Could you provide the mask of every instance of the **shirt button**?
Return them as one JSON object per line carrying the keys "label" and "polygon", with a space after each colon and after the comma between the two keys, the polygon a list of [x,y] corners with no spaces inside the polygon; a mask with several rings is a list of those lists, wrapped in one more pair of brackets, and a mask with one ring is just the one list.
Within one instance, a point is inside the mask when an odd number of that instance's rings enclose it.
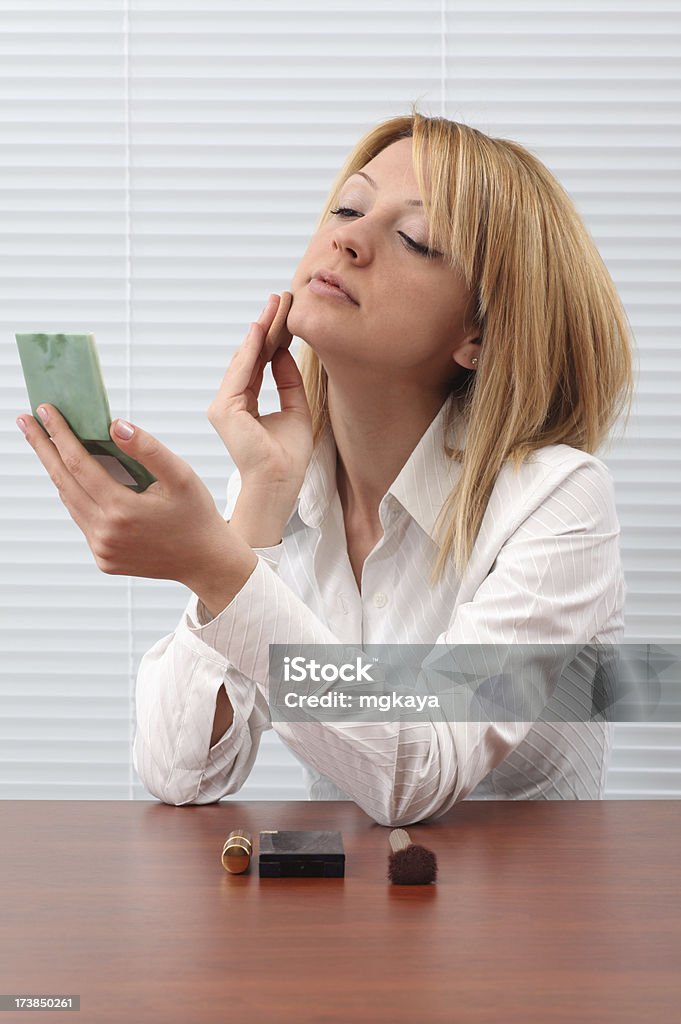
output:
{"label": "shirt button", "polygon": [[388,602],[388,598],[385,593],[380,592],[374,595],[374,605],[378,608],[382,608],[386,606]]}

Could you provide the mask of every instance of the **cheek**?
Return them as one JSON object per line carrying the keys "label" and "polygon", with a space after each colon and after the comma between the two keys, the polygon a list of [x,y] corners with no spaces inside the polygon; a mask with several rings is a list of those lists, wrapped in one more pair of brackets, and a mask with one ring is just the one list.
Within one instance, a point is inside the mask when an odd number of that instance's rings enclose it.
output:
{"label": "cheek", "polygon": [[441,281],[434,280],[431,274],[419,272],[419,268],[406,271],[395,279],[394,290],[400,297],[400,306],[406,319],[411,323],[416,323],[422,326],[424,334],[433,337],[449,337],[459,329],[462,321],[464,305],[464,299],[449,280]]}
{"label": "cheek", "polygon": [[310,275],[304,273],[300,265],[299,265],[294,274],[288,289],[291,291],[295,298],[296,293],[307,283],[307,279]]}
{"label": "cheek", "polygon": [[381,334],[387,338],[399,339],[399,345],[407,364],[416,366],[425,363],[436,365],[442,362],[447,362],[455,337],[452,311],[442,308],[442,296],[423,286],[415,288],[413,278],[410,284],[402,281],[402,287],[396,287],[393,302],[388,305],[381,320]]}
{"label": "cheek", "polygon": [[417,330],[420,335],[427,336],[441,332],[445,317],[442,308],[442,295],[433,289],[431,281],[409,268],[396,268],[394,273],[390,275],[386,283],[383,306],[383,313],[393,326],[401,324],[408,325],[410,330]]}

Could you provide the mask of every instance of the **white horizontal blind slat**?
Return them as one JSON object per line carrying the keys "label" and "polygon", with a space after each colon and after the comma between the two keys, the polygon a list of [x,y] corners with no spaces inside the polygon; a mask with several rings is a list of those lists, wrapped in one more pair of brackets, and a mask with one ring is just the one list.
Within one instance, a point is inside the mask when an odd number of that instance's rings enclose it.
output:
{"label": "white horizontal blind slat", "polygon": [[[627,630],[629,639],[678,639],[681,608],[679,413],[681,363],[678,348],[681,193],[680,14],[676,0],[659,0],[644,9],[639,0],[526,0],[515,10],[503,0],[338,0],[321,8],[315,0],[199,0],[68,0],[27,0],[0,11],[0,316],[4,327],[0,353],[0,563],[4,582],[0,595],[0,721],[4,722],[0,775],[0,797],[146,798],[130,769],[134,674],[144,651],[175,626],[188,593],[176,583],[105,578],[12,420],[27,404],[13,336],[17,330],[94,330],[114,414],[130,415],[191,463],[222,507],[232,462],[204,416],[231,356],[269,293],[288,286],[327,190],[350,147],[370,124],[407,111],[413,99],[428,113],[443,114],[523,144],[539,155],[573,196],[623,297],[639,346],[639,390],[627,436],[604,456],[615,478],[627,586]],[[608,795],[680,795],[681,727],[618,726]],[[303,796],[299,766],[271,732],[240,798]],[[270,379],[265,382],[264,411],[277,407]]]}
{"label": "white horizontal blind slat", "polygon": [[[120,343],[113,331],[107,339],[107,322],[126,323],[124,254],[126,246],[125,138],[123,34],[120,4],[97,12],[95,3],[73,15],[54,4],[0,12],[0,139],[0,215],[3,262],[0,289],[2,316],[1,372],[2,474],[0,479],[2,596],[0,603],[0,798],[123,798],[130,793],[129,599],[127,581],[118,580],[108,588],[82,537],[56,496],[53,485],[14,425],[15,416],[28,408],[14,337],[19,330],[94,330],[102,349]],[[85,106],[58,110],[58,81],[64,73]],[[41,43],[44,34],[65,48],[53,67]],[[105,172],[99,186],[87,173],[99,159]],[[61,256],[70,254],[75,264],[70,280]],[[64,20],[71,20],[73,39],[63,34]],[[32,260],[39,254],[42,270]]]}

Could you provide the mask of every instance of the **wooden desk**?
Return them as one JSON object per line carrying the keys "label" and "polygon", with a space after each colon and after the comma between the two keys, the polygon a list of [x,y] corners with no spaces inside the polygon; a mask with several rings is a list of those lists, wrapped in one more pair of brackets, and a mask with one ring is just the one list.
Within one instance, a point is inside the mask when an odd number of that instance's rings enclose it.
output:
{"label": "wooden desk", "polygon": [[[439,867],[438,883],[429,887],[396,887],[386,881],[389,829],[376,825],[351,802],[238,802],[177,808],[153,802],[0,801],[1,852],[0,994],[81,994],[81,1012],[1,1012],[0,1024],[23,1021],[208,1024],[243,1021],[255,1024],[385,1022],[539,1024],[679,1024],[681,1017],[681,802],[464,802],[435,824],[409,827],[410,836],[436,851]],[[345,879],[259,879],[257,832],[267,828],[342,830],[346,855]],[[219,862],[225,837],[236,826],[251,830],[255,853],[249,875],[229,876]]]}

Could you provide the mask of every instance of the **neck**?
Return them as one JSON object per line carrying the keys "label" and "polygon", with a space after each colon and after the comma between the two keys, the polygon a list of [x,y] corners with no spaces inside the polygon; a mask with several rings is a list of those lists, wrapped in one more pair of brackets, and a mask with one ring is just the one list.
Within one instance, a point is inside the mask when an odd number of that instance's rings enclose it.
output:
{"label": "neck", "polygon": [[446,400],[446,396],[426,392],[423,388],[411,389],[403,384],[394,385],[384,382],[380,388],[358,389],[354,380],[354,390],[334,386],[330,377],[328,383],[329,417],[337,449],[337,485],[346,523],[359,532],[370,533],[380,532],[379,504]]}

